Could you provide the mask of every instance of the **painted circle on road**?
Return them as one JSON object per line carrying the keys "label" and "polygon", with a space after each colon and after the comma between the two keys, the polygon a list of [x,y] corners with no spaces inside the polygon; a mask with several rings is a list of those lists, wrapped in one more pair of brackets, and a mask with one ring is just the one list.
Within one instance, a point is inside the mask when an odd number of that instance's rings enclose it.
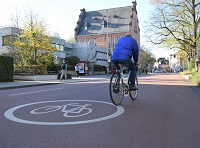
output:
{"label": "painted circle on road", "polygon": [[[36,102],[22,105],[21,105],[14,107],[8,110],[4,113],[5,117],[10,120],[21,123],[29,124],[42,125],[68,125],[81,124],[97,122],[106,120],[117,117],[123,113],[124,113],[124,108],[121,106],[116,106],[111,103],[101,101],[87,100],[55,100],[53,101]],[[69,121],[65,122],[61,121],[62,122],[42,121],[35,121],[27,120],[19,118],[14,115],[15,112],[26,107],[28,107],[42,105],[42,106],[35,108],[30,111],[30,114],[35,115],[48,114],[54,112],[60,111],[61,112],[63,117],[68,118],[77,118],[85,116],[91,114],[93,110],[92,110],[91,106],[95,103],[99,103],[102,105],[108,105],[114,107],[116,111],[112,114],[97,118],[89,119],[84,120],[85,119],[81,118],[82,120],[80,121]],[[69,104],[50,105],[45,105],[43,104],[56,103],[64,103],[62,102],[66,102]],[[86,102],[86,104],[83,103]],[[101,109],[104,110],[104,108]]]}

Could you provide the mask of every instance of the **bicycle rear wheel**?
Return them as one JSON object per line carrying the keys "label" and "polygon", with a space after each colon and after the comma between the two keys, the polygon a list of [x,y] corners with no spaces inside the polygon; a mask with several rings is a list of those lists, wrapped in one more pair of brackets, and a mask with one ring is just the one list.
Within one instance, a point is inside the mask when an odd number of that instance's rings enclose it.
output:
{"label": "bicycle rear wheel", "polygon": [[[129,91],[129,95],[132,100],[135,100],[136,99],[138,94],[138,90],[133,90],[135,91]],[[139,87],[138,86],[138,80],[136,75],[135,80],[135,86]],[[130,82],[130,76],[128,79],[128,85]]]}
{"label": "bicycle rear wheel", "polygon": [[111,102],[112,100],[113,104],[117,106],[118,105],[120,105],[123,99],[124,95],[123,90],[123,86],[122,82],[120,78],[120,74],[118,73],[113,73],[110,79],[110,83],[109,87]]}

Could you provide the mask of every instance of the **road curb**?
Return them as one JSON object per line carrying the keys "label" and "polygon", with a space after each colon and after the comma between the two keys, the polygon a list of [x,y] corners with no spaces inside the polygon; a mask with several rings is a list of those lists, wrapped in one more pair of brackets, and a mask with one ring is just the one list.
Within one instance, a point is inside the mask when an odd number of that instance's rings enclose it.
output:
{"label": "road curb", "polygon": [[[85,82],[100,81],[107,80],[104,78],[94,78],[92,79],[72,79],[60,81],[59,80],[53,81],[48,81],[50,82],[46,81],[41,83],[42,82],[40,82],[33,84],[34,83],[30,84],[26,84],[22,85],[21,84],[12,86],[8,86],[0,87],[0,90],[12,89],[19,88],[31,87],[38,86],[50,85],[57,84],[63,84],[72,83]],[[35,82],[34,80],[33,82]],[[56,82],[57,81],[59,82]]]}
{"label": "road curb", "polygon": [[26,85],[12,86],[5,87],[1,87],[0,90],[12,89],[19,88],[31,87],[38,86],[50,85],[57,84],[63,84],[61,83],[42,83],[40,84],[34,84]]}

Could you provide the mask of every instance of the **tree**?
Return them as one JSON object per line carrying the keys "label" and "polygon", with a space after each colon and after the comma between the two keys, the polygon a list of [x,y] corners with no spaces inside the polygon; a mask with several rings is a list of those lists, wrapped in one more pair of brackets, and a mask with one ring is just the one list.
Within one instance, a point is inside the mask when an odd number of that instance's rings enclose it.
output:
{"label": "tree", "polygon": [[182,67],[183,65],[185,70],[186,63],[188,66],[189,66],[189,62],[188,65],[187,63],[188,59],[187,61],[187,53],[183,50],[179,50],[176,54],[179,58],[180,59],[180,63],[182,63]]}
{"label": "tree", "polygon": [[[200,23],[200,14],[199,7],[200,9],[200,4],[199,0],[170,0],[166,1],[162,0],[151,0],[152,4],[156,4],[156,8],[154,12],[152,12],[151,16],[148,22],[146,23],[148,38],[149,41],[155,44],[160,44],[165,47],[167,47],[171,49],[179,49],[184,51],[187,53],[188,61],[192,61],[194,62],[197,55],[197,35],[198,27]],[[196,70],[198,70],[198,66],[196,62],[195,64]]]}
{"label": "tree", "polygon": [[[200,32],[198,32],[197,39],[197,47],[198,61],[200,67]],[[200,71],[200,68],[199,69]]]}
{"label": "tree", "polygon": [[[16,15],[12,15],[12,19],[13,25],[16,29],[16,31],[15,35],[12,35],[12,40],[10,46],[10,54],[15,55],[14,57],[18,62],[20,59],[20,64],[21,66],[26,65],[38,65],[40,64],[51,65],[53,60],[52,57],[52,52],[58,50],[51,45],[52,39],[47,31],[45,22],[41,19],[40,20],[36,14],[35,16],[30,8],[30,10],[26,12],[25,19],[24,23],[21,25],[23,29],[20,29],[19,24],[20,24],[19,20],[20,20],[19,16],[16,12]],[[15,65],[19,64],[16,61]]]}
{"label": "tree", "polygon": [[155,5],[161,2],[163,0],[149,0],[149,2],[151,5]]}
{"label": "tree", "polygon": [[67,58],[67,63],[70,65],[76,65],[80,60],[80,58],[76,56],[72,56]]}
{"label": "tree", "polygon": [[154,65],[155,60],[156,60],[154,55],[151,55],[153,54],[149,51],[147,51],[149,50],[143,47],[141,47],[140,50],[140,62],[141,68],[146,67],[147,67],[147,63],[148,64],[152,66]]}
{"label": "tree", "polygon": [[71,37],[66,40],[66,41],[70,43],[75,43],[75,41],[74,37],[70,36]]}
{"label": "tree", "polygon": [[[5,37],[4,38],[4,44],[6,44],[8,52],[4,55],[10,56],[14,58],[14,66],[16,70],[17,68],[18,70],[21,59],[19,51],[19,48],[12,43],[18,39],[20,34],[21,34],[23,30],[21,29],[20,28],[19,22],[20,18],[20,14],[22,13],[18,13],[16,10],[15,15],[14,13],[11,17],[12,26],[13,24],[14,28],[7,27],[5,31],[7,33],[5,34],[10,34],[9,36]],[[9,33],[12,32],[11,34]]]}
{"label": "tree", "polygon": [[20,52],[22,59],[23,64],[27,65],[28,64],[33,64],[35,65],[40,64],[44,64],[47,60],[51,58],[51,53],[56,50],[56,49],[52,47],[51,42],[52,41],[48,33],[47,32],[45,27],[46,25],[42,20],[38,20],[36,15],[34,15],[31,13],[29,14],[28,14],[26,19],[27,21],[24,26],[24,30],[22,34],[18,37],[21,39],[15,41],[14,44],[16,46],[20,48]]}
{"label": "tree", "polygon": [[[198,46],[198,54],[200,56],[200,32],[198,33],[198,35],[197,35],[197,46]],[[200,58],[200,57],[199,57]]]}

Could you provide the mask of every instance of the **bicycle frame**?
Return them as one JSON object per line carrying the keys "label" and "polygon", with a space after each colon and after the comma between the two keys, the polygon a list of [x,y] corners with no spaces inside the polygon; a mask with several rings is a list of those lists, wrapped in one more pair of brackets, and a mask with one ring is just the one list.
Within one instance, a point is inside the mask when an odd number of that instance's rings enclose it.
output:
{"label": "bicycle frame", "polygon": [[122,64],[121,63],[119,67],[121,68],[118,70],[118,72],[120,75],[120,79],[123,85],[122,89],[123,87],[123,92],[124,96],[128,96],[129,94],[129,90],[128,92],[129,88],[129,84],[128,86],[129,80],[128,82],[130,76],[130,72],[129,70],[127,80],[125,83],[124,80],[124,72],[123,71],[125,70],[125,66]]}
{"label": "bicycle frame", "polygon": [[[133,91],[131,91],[129,90],[130,76],[130,72],[131,74],[130,70],[128,73],[127,80],[125,83],[124,74],[125,66],[123,64],[119,64],[119,68],[116,72],[112,74],[110,81],[110,96],[113,103],[113,104],[117,105],[121,104],[122,101],[124,96],[128,96],[129,95],[132,100],[135,100],[137,96],[138,92],[137,90]],[[136,86],[138,86],[138,84],[137,75],[135,80],[136,82]]]}

